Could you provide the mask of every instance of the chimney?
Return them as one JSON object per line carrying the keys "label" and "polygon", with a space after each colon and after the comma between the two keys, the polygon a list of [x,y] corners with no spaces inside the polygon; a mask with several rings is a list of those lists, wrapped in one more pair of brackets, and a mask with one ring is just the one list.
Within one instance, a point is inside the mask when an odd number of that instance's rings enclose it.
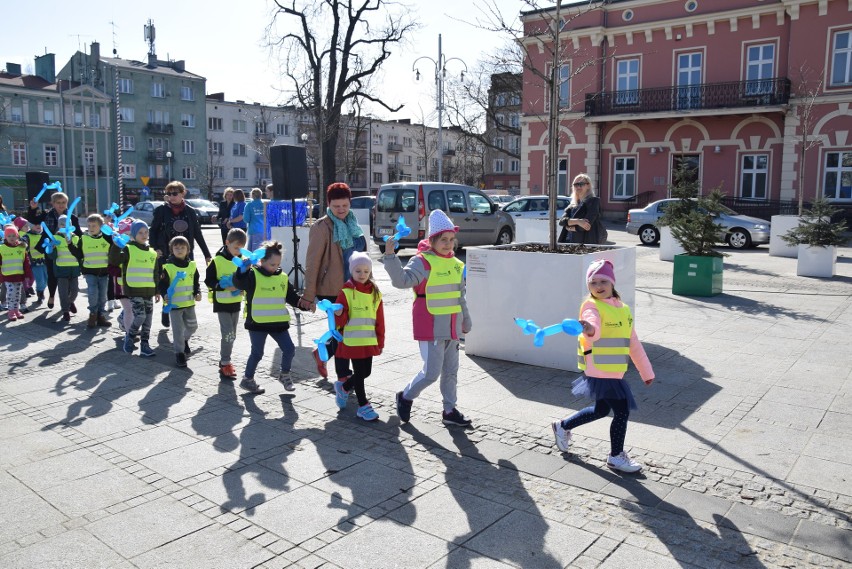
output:
{"label": "chimney", "polygon": [[171,65],[173,69],[177,72],[182,73],[185,71],[185,60],[176,60],[178,61],[173,61]]}
{"label": "chimney", "polygon": [[55,70],[55,55],[51,53],[35,57],[35,75],[43,79],[49,83],[53,83],[56,81]]}
{"label": "chimney", "polygon": [[158,63],[157,57],[156,54],[153,54],[149,53],[148,56],[148,66],[151,67],[157,67]]}
{"label": "chimney", "polygon": [[90,55],[92,66],[96,68],[99,67],[100,61],[100,47],[99,42],[92,42],[90,46]]}
{"label": "chimney", "polygon": [[21,65],[16,63],[6,62],[6,70],[7,74],[15,76],[21,76]]}

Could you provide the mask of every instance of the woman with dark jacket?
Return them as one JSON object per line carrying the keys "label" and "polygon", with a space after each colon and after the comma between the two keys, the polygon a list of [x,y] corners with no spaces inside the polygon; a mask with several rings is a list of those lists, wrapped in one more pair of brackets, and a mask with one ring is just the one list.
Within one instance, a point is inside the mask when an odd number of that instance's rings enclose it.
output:
{"label": "woman with dark jacket", "polygon": [[173,237],[180,235],[186,238],[189,242],[189,257],[193,258],[194,243],[197,242],[205,258],[205,266],[212,258],[203,236],[197,213],[185,200],[186,189],[183,183],[176,181],[172,181],[165,188],[165,203],[154,210],[152,222],[150,228],[149,242],[161,258],[169,252],[169,243]]}
{"label": "woman with dark jacket", "polygon": [[234,188],[229,187],[224,190],[223,199],[219,204],[219,208],[217,216],[217,220],[219,223],[223,244],[226,242],[227,235],[230,229],[229,221],[230,217],[230,212],[233,205]]}
{"label": "woman with dark jacket", "polygon": [[607,234],[602,222],[600,200],[596,195],[592,187],[591,180],[588,175],[581,173],[574,178],[570,203],[559,222],[563,228],[558,239],[559,243],[590,244],[601,244],[606,242]]}
{"label": "woman with dark jacket", "polygon": [[[59,228],[59,217],[66,215],[69,203],[68,195],[62,192],[55,192],[51,197],[51,209],[44,211],[40,211],[37,203],[31,199],[29,209],[25,217],[31,224],[40,225],[43,221],[51,233],[55,234]],[[52,259],[46,258],[45,262],[48,274],[48,300],[47,305],[49,309],[54,307],[54,299],[58,282],[54,272],[55,263]],[[75,234],[82,237],[82,233],[77,216],[72,214],[71,221]]]}

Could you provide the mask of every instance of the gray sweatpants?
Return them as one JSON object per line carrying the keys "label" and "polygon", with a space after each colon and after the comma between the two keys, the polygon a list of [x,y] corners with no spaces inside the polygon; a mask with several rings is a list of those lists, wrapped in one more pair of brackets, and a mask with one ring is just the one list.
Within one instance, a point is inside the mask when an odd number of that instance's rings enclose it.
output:
{"label": "gray sweatpants", "polygon": [[173,345],[175,353],[180,353],[184,352],[185,344],[198,328],[198,324],[194,306],[190,306],[185,308],[175,308],[170,311],[170,320],[173,337]]}
{"label": "gray sweatpants", "polygon": [[456,406],[457,398],[457,378],[459,363],[459,342],[455,340],[440,340],[436,341],[419,341],[421,356],[424,362],[423,368],[409,383],[403,390],[403,396],[407,399],[412,400],[419,396],[425,388],[432,384],[440,377],[440,388],[443,400],[444,412],[450,412]]}
{"label": "gray sweatpants", "polygon": [[70,312],[70,305],[76,301],[79,290],[79,286],[78,277],[73,277],[69,278],[63,277],[58,277],[57,282],[61,311],[66,312]]}
{"label": "gray sweatpants", "polygon": [[240,315],[239,311],[235,312],[217,312],[219,321],[221,337],[220,344],[220,365],[225,365],[231,363],[231,357]]}

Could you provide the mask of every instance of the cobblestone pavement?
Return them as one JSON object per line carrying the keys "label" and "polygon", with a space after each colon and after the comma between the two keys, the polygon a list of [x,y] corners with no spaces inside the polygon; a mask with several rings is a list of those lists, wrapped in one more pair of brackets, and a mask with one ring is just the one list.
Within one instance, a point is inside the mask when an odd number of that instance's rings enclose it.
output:
{"label": "cobblestone pavement", "polygon": [[[647,390],[629,373],[641,408],[631,416],[627,439],[629,453],[646,465],[639,476],[617,476],[602,466],[609,447],[607,419],[579,428],[570,455],[555,450],[548,423],[583,406],[567,389],[575,374],[462,355],[459,382],[460,408],[475,420],[475,430],[443,428],[437,389],[431,387],[415,402],[411,424],[401,426],[393,411],[393,394],[420,366],[415,343],[410,338],[410,293],[393,290],[378,263],[375,272],[385,296],[389,336],[386,352],[375,360],[367,391],[382,419],[370,425],[354,418],[354,402],[338,413],[329,382],[318,379],[309,351],[326,326],[320,315],[302,314],[294,328],[296,394],[290,394],[273,380],[276,364],[271,351],[258,378],[268,393],[252,398],[217,377],[218,327],[206,302],[198,308],[200,327],[188,369],[174,368],[168,334],[155,324],[157,356],[148,360],[120,352],[118,330],[86,330],[83,320],[63,326],[56,311],[36,310],[24,323],[0,323],[0,493],[6,505],[0,523],[0,567],[559,567],[840,567],[852,564],[852,486],[850,479],[852,353],[845,347],[852,323],[852,266],[849,249],[842,249],[835,280],[796,278],[794,259],[768,258],[765,248],[735,253],[726,260],[725,294],[711,299],[674,298],[670,292],[671,264],[658,261],[654,247],[637,249],[637,326],[659,379]],[[247,334],[240,334],[235,361],[241,369],[249,352]],[[619,244],[634,244],[635,239],[612,226],[608,233]]]}

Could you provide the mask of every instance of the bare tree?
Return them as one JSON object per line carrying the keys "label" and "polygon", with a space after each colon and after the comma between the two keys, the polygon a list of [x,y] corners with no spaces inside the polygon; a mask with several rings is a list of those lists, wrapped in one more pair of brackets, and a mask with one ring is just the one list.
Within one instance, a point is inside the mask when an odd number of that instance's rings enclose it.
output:
{"label": "bare tree", "polygon": [[342,155],[342,161],[338,176],[342,175],[342,180],[351,186],[358,177],[359,170],[366,172],[367,148],[366,140],[369,134],[372,118],[363,114],[361,100],[353,103],[353,109],[342,118],[341,132],[345,134],[339,142],[338,152]]}
{"label": "bare tree", "polygon": [[795,91],[794,111],[799,113],[799,160],[797,177],[798,189],[798,215],[802,217],[804,209],[804,176],[807,151],[821,144],[821,139],[812,135],[814,119],[814,113],[817,101],[823,89],[823,71],[820,72],[816,81],[809,81],[810,68],[803,66],[799,69],[800,80]]}
{"label": "bare tree", "polygon": [[[372,92],[371,77],[391,55],[391,48],[402,41],[407,34],[417,26],[401,4],[388,0],[324,0],[317,2],[309,0],[275,0],[276,8],[267,31],[267,42],[278,51],[285,77],[294,85],[294,100],[310,113],[316,130],[323,187],[332,182],[337,172],[338,133],[344,106],[352,102],[368,101],[393,112],[398,111],[402,106],[394,107]],[[285,32],[279,35],[277,27],[280,18]],[[324,193],[318,192],[320,200],[324,203]],[[291,31],[295,22],[298,31]]]}

